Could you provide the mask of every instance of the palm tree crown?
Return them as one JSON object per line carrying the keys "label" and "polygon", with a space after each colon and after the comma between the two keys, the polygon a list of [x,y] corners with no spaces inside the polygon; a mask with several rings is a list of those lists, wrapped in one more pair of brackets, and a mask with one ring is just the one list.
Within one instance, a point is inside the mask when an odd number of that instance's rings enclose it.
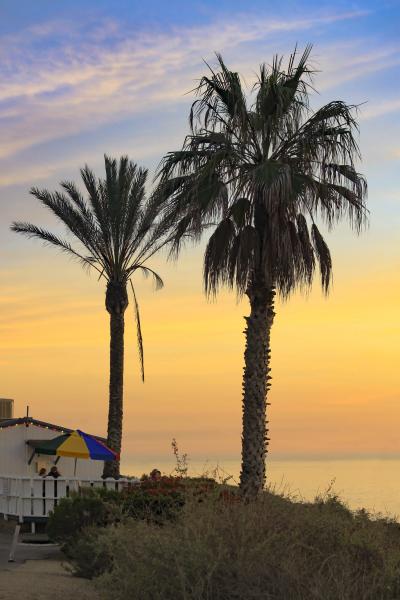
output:
{"label": "palm tree crown", "polygon": [[182,150],[169,153],[160,164],[159,175],[164,194],[169,196],[165,217],[176,224],[173,251],[178,251],[183,235],[190,229],[200,235],[206,223],[218,223],[208,242],[204,263],[204,279],[207,292],[214,294],[222,283],[236,288],[241,295],[246,291],[256,271],[267,281],[275,285],[284,297],[297,286],[306,287],[311,284],[316,264],[319,263],[323,289],[328,290],[332,266],[329,250],[315,222],[319,216],[331,227],[339,218],[348,217],[358,232],[365,220],[366,180],[355,170],[354,159],[360,156],[354,135],[357,125],[353,115],[355,107],[335,100],[312,113],[309,106],[310,81],[312,73],[308,66],[309,46],[295,65],[296,51],[291,55],[286,72],[282,68],[282,59],[275,58],[271,67],[261,65],[251,106],[247,99],[238,74],[228,69],[218,54],[219,69],[202,78],[196,90],[198,98],[193,104],[190,114],[191,133],[185,140]]}
{"label": "palm tree crown", "polygon": [[[105,156],[106,179],[98,179],[87,165],[81,171],[82,179],[87,192],[87,199],[84,198],[74,183],[65,181],[60,184],[64,192],[51,192],[32,187],[30,192],[46,207],[52,211],[80,243],[81,247],[74,247],[66,240],[38,226],[29,223],[13,222],[12,230],[41,240],[47,244],[53,245],[77,259],[85,266],[96,270],[101,278],[106,278],[108,292],[106,300],[107,309],[118,309],[115,300],[115,288],[121,286],[124,290],[129,282],[132,286],[135,311],[138,328],[138,345],[143,379],[144,379],[143,356],[143,348],[137,300],[131,280],[134,273],[139,270],[146,276],[153,276],[157,288],[163,287],[163,282],[159,275],[146,265],[146,261],[164,244],[167,231],[164,226],[157,221],[157,209],[154,202],[146,200],[145,185],[148,172],[123,156],[118,163],[115,159]],[[121,302],[128,304],[127,298]]]}

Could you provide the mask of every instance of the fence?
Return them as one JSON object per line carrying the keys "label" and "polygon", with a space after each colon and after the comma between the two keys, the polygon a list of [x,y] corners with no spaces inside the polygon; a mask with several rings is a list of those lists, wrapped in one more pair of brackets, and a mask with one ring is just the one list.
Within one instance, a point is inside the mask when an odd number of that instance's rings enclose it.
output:
{"label": "fence", "polygon": [[0,476],[0,513],[5,517],[18,518],[19,522],[39,520],[47,517],[61,498],[69,497],[72,492],[78,492],[82,488],[104,488],[119,491],[139,484],[139,479],[94,479],[62,478],[55,479],[51,478],[12,477]]}

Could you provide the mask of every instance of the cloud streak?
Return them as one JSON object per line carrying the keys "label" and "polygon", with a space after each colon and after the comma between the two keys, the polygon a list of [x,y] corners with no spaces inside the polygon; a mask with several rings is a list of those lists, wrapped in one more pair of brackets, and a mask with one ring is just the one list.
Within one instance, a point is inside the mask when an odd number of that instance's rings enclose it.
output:
{"label": "cloud streak", "polygon": [[[140,115],[162,116],[162,110],[189,103],[190,99],[185,94],[204,71],[203,57],[208,58],[212,49],[224,51],[230,63],[234,62],[250,81],[253,77],[255,62],[259,60],[261,42],[265,59],[287,44],[287,38],[293,32],[322,31],[336,22],[362,18],[367,11],[354,11],[341,14],[323,15],[308,19],[274,20],[264,17],[241,16],[207,25],[172,29],[168,32],[135,32],[114,21],[98,22],[80,27],[55,21],[32,27],[18,34],[1,38],[3,82],[0,86],[0,118],[3,134],[0,140],[0,187],[46,178],[63,168],[91,161],[90,152],[80,150],[44,161],[40,158],[40,145],[78,135],[96,136],[96,129]],[[318,76],[318,86],[322,91],[399,63],[397,47],[389,46],[366,52],[359,41],[350,41],[337,47],[327,44],[318,47],[315,53],[316,68],[322,71]],[[138,151],[134,158],[141,160],[156,152],[161,140],[158,135],[156,141],[135,139]],[[397,110],[397,102],[387,102],[374,109],[373,105],[364,111],[364,118],[371,118],[386,111]],[[35,146],[39,147],[28,165],[21,165],[16,156]],[[250,51],[243,59],[243,47]]]}
{"label": "cloud streak", "polygon": [[127,31],[115,23],[107,22],[90,29],[88,35],[78,28],[55,22],[30,29],[14,37],[8,36],[0,41],[0,49],[3,55],[2,78],[3,82],[0,86],[0,114],[6,134],[0,142],[0,157],[6,157],[30,146],[61,137],[92,130],[96,127],[160,105],[185,101],[184,95],[194,78],[200,74],[202,67],[201,57],[209,55],[211,49],[229,51],[245,43],[265,40],[267,36],[322,27],[337,21],[360,17],[365,12],[351,12],[340,15],[324,16],[308,19],[282,21],[247,17],[234,21],[174,30],[168,33]]}
{"label": "cloud streak", "polygon": [[362,119],[365,120],[371,119],[383,116],[391,113],[400,111],[400,99],[396,98],[397,99],[393,99],[381,102],[374,102],[367,104],[365,108],[362,109],[361,116]]}

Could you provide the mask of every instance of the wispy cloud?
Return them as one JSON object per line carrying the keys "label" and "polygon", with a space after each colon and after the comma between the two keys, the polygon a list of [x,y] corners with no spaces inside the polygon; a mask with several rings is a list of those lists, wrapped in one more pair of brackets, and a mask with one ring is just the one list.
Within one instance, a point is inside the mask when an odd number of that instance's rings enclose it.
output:
{"label": "wispy cloud", "polygon": [[364,120],[375,118],[382,116],[386,114],[400,111],[400,99],[396,98],[397,99],[393,99],[381,102],[372,102],[366,105],[363,109],[361,113],[361,118]]}
{"label": "wispy cloud", "polygon": [[141,32],[127,31],[115,22],[98,24],[87,33],[78,27],[54,22],[32,28],[13,37],[9,36],[0,41],[2,57],[2,83],[0,87],[0,116],[3,126],[3,134],[0,143],[0,157],[6,157],[30,146],[60,137],[91,130],[96,127],[160,105],[184,101],[184,94],[202,68],[201,57],[208,57],[213,49],[229,51],[244,43],[267,39],[276,34],[321,28],[339,20],[353,19],[366,14],[360,11],[298,20],[273,20],[268,18],[244,17],[205,26],[181,28],[168,32]]}
{"label": "wispy cloud", "polygon": [[318,87],[322,91],[341,85],[345,83],[380,71],[389,69],[400,64],[400,45],[389,44],[385,46],[366,50],[364,49],[373,45],[373,40],[364,39],[360,40],[351,40],[346,43],[325,46],[319,57],[315,57],[315,61],[317,66],[321,71],[318,78]]}
{"label": "wispy cloud", "polygon": [[[2,164],[9,163],[9,167],[1,169],[0,176],[0,187],[31,183],[35,181],[48,179],[55,173],[68,170],[74,171],[78,175],[78,169],[86,164],[93,168],[100,162],[103,167],[103,156],[105,149],[108,155],[119,156],[127,151],[123,148],[126,142],[120,139],[118,143],[116,140],[109,140],[106,149],[93,140],[89,147],[85,146],[82,149],[78,147],[71,153],[65,152],[62,157],[50,160],[42,160],[39,154],[37,161],[33,158],[27,163],[22,165],[11,156],[8,161],[4,160]],[[167,149],[171,146],[179,146],[182,140],[181,132],[177,132],[176,137],[169,132],[159,132],[155,139],[151,139],[148,135],[135,136],[134,143],[136,150],[135,155],[130,157],[138,162],[145,161],[154,156],[155,151],[163,148]]]}

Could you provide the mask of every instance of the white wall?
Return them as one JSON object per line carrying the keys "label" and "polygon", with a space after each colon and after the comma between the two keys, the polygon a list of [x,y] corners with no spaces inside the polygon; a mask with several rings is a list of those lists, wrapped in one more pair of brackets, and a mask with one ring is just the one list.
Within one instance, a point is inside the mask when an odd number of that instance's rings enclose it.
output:
{"label": "white wall", "polygon": [[[30,466],[28,462],[33,450],[25,442],[30,439],[51,439],[60,435],[62,433],[31,424],[28,427],[24,424],[4,428],[0,428],[0,475],[17,476],[33,476],[37,473],[39,468],[43,466],[49,470],[56,460],[56,456],[35,455]],[[77,463],[76,476],[84,478],[95,479],[101,477],[103,469],[103,461],[98,461],[78,459]],[[75,459],[67,457],[60,457],[57,466],[62,476],[69,477],[74,477],[74,467]]]}

